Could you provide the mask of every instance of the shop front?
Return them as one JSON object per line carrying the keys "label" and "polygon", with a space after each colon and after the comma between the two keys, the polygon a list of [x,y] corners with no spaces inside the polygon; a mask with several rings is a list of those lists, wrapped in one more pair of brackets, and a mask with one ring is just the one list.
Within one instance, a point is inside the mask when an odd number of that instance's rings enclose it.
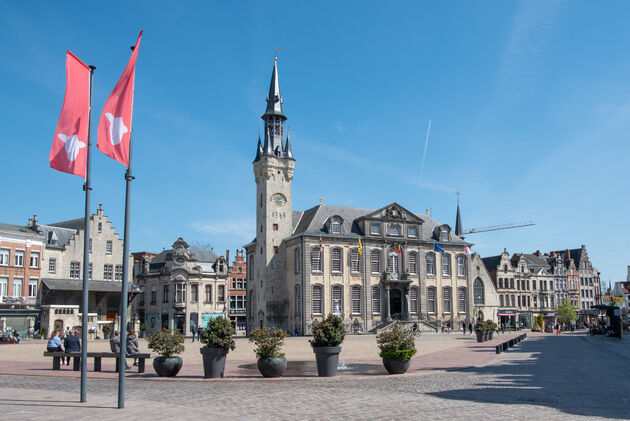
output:
{"label": "shop front", "polygon": [[514,330],[517,325],[517,313],[513,310],[498,310],[499,324],[499,328],[510,329]]}

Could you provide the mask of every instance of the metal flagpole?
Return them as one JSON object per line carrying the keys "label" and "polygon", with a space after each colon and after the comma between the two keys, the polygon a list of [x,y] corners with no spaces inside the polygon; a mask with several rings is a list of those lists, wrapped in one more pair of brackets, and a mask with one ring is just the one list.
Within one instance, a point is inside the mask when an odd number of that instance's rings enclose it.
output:
{"label": "metal flagpole", "polygon": [[[129,138],[129,157],[127,170],[125,174],[126,185],[126,189],[123,243],[123,278],[121,296],[120,330],[121,334],[120,343],[119,372],[118,403],[118,409],[124,408],[125,383],[126,360],[127,326],[128,286],[129,260],[129,212],[131,197],[131,182],[135,177],[132,176],[132,151],[133,129],[133,100],[134,96],[132,93],[132,107]],[[135,90],[135,68],[134,70],[134,92]],[[132,45],[131,49],[132,51],[136,48]]]}
{"label": "metal flagpole", "polygon": [[89,249],[90,227],[89,221],[90,211],[90,192],[92,188],[90,183],[91,173],[91,127],[92,105],[92,83],[95,66],[89,66],[90,70],[90,84],[89,107],[87,146],[87,154],[86,177],[83,189],[85,192],[85,206],[83,264],[82,306],[81,307],[82,317],[81,340],[82,344],[81,365],[81,379],[80,402],[86,402],[87,386],[87,353],[88,331],[88,315],[89,289],[88,285],[89,277]]}

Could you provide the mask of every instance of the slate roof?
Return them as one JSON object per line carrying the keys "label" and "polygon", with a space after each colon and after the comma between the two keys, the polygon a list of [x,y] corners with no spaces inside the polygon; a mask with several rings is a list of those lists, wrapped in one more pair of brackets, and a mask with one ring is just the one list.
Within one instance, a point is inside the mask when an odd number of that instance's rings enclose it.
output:
{"label": "slate roof", "polygon": [[[579,269],[582,256],[582,250],[583,249],[580,248],[576,249],[568,249],[570,253],[570,258],[574,261],[576,268],[578,268]],[[567,249],[564,250],[560,250],[554,252],[556,253],[562,253],[565,257]]]}
{"label": "slate roof", "polygon": [[524,257],[528,267],[533,268],[549,268],[549,264],[544,256],[538,256],[534,254],[522,254],[523,258]]}
{"label": "slate roof", "polygon": [[[49,279],[45,278],[40,281],[49,289],[56,291],[82,291],[82,280],[58,279]],[[95,281],[89,280],[89,292],[121,292],[122,286],[122,281]],[[130,292],[139,292],[139,289],[135,285]]]}
{"label": "slate roof", "polygon": [[79,230],[84,228],[85,226],[85,218],[77,218],[79,219],[68,220],[50,224],[47,225],[51,226]]}
{"label": "slate roof", "polygon": [[500,263],[502,255],[499,255],[495,256],[491,256],[482,258],[482,260],[484,264],[489,271],[496,270],[498,267]]}
{"label": "slate roof", "polygon": [[41,234],[25,226],[22,226],[10,224],[0,223],[0,231],[3,231],[16,233],[20,234],[36,236],[40,236]]}
{"label": "slate roof", "polygon": [[[44,236],[46,243],[46,247],[51,248],[64,248],[74,236],[77,233],[78,229],[67,228],[49,225],[39,225],[39,228]],[[56,238],[56,242],[50,242],[49,239],[52,234],[53,233]]]}

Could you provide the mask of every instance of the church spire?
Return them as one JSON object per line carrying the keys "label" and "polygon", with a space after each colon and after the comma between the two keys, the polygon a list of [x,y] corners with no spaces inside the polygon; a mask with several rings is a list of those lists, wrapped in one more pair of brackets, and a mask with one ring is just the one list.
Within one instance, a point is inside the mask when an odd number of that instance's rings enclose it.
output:
{"label": "church spire", "polygon": [[260,134],[259,135],[257,149],[256,155],[254,161],[254,162],[259,161],[262,155],[263,155],[263,151]]}
{"label": "church spire", "polygon": [[282,97],[280,93],[277,65],[277,57],[274,57],[274,64],[269,91],[266,99],[267,103],[266,111],[261,117],[265,122],[265,137],[263,151],[263,155],[272,155],[280,157],[285,154],[282,142],[284,137],[284,123],[287,118],[283,113],[282,108]]}
{"label": "church spire", "polygon": [[455,235],[463,239],[463,234],[464,234],[463,230],[463,226],[461,218],[460,207],[459,199],[458,197],[457,204],[456,222],[455,229]]}
{"label": "church spire", "polygon": [[287,136],[285,145],[284,150],[284,157],[290,159],[294,159],[291,149],[290,140],[290,133],[288,133]]}
{"label": "church spire", "polygon": [[271,116],[279,116],[282,120],[286,120],[282,110],[282,103],[283,101],[280,92],[278,75],[277,66],[277,57],[274,57],[274,64],[269,91],[266,101],[267,101],[267,105],[265,113],[262,117],[267,122],[267,118]]}

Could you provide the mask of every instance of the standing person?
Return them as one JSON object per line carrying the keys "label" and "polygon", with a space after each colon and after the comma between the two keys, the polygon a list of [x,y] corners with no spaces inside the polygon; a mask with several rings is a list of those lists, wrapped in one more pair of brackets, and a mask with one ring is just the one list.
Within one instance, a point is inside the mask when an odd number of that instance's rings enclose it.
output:
{"label": "standing person", "polygon": [[472,335],[473,329],[473,325],[471,321],[470,321],[468,325],[469,331],[469,335]]}
{"label": "standing person", "polygon": [[[66,353],[75,352],[81,352],[81,346],[80,341],[76,333],[76,330],[73,330],[68,332],[68,333],[64,340],[65,351]],[[71,356],[66,356],[66,364],[68,367],[70,360]]]}
{"label": "standing person", "polygon": [[[119,329],[114,331],[114,335],[110,340],[110,348],[112,353],[119,354],[120,352],[120,344],[121,346],[120,339],[120,333]],[[125,366],[126,370],[129,370],[130,368],[127,363],[125,358]]]}
{"label": "standing person", "polygon": [[53,332],[50,337],[47,344],[47,351],[50,352],[57,352],[55,351],[63,352],[62,345],[59,336],[58,332],[54,331]]}
{"label": "standing person", "polygon": [[466,322],[463,322],[463,335],[466,335],[466,329],[467,325]]}
{"label": "standing person", "polygon": [[191,325],[190,329],[192,334],[192,340],[193,344],[195,342],[195,338],[197,331],[196,327],[194,323],[194,321]]}
{"label": "standing person", "polygon": [[137,357],[134,356],[139,352],[139,347],[138,340],[135,334],[135,330],[131,329],[128,334],[126,344],[126,352],[129,357],[133,356],[134,360],[133,365],[138,366]]}

